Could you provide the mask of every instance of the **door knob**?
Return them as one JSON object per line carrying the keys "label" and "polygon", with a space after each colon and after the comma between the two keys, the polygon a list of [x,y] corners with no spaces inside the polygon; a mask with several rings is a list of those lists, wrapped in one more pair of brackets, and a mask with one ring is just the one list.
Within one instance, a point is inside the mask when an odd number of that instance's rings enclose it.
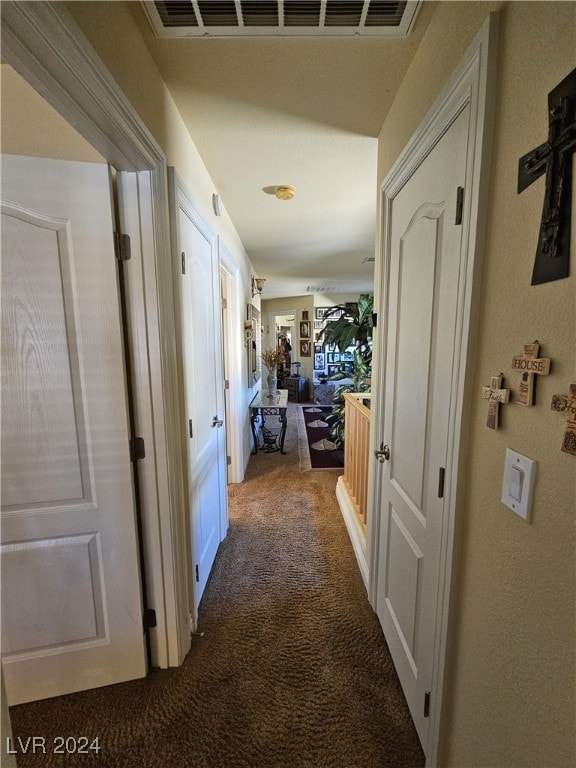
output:
{"label": "door knob", "polygon": [[211,426],[213,427],[211,428],[218,427],[222,427],[223,425],[223,420],[218,418],[216,414],[213,418]]}
{"label": "door knob", "polygon": [[375,456],[380,463],[383,463],[390,460],[390,449],[388,445],[381,444],[380,450],[374,451]]}

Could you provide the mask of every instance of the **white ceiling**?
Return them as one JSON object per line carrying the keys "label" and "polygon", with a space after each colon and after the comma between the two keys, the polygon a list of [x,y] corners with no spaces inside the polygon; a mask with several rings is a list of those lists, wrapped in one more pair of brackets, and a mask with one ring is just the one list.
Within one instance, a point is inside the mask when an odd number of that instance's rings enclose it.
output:
{"label": "white ceiling", "polygon": [[[257,274],[265,278],[264,299],[307,294],[308,286],[333,286],[343,293],[373,291],[373,264],[363,262],[374,255],[376,203],[377,136],[436,4],[428,2],[423,5],[408,38],[345,38],[157,39],[140,4],[130,4],[148,46],[205,163],[225,207],[237,229]],[[278,201],[270,189],[281,184],[295,185],[297,192],[293,201]]]}

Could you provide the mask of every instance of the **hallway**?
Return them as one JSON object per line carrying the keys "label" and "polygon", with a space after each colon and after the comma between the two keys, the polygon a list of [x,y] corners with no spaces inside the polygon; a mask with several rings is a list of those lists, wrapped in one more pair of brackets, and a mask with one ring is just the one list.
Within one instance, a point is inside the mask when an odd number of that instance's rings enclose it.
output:
{"label": "hallway", "polygon": [[89,764],[111,768],[151,767],[246,768],[416,768],[425,762],[375,615],[370,607],[334,494],[337,473],[324,471],[299,473],[296,405],[289,404],[286,453],[253,455],[244,483],[230,487],[230,531],[222,545],[200,607],[199,632],[182,668],[152,673],[142,680],[16,707],[11,710],[14,738],[41,734],[49,745],[56,735],[99,737],[98,755],[33,755],[19,758],[19,766],[71,766]]}

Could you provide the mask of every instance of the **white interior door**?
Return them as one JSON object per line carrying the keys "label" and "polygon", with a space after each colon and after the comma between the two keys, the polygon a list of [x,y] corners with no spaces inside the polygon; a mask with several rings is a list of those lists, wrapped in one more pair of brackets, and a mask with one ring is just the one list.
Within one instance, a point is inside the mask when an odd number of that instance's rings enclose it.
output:
{"label": "white interior door", "polygon": [[197,213],[181,186],[177,196],[177,231],[179,259],[182,271],[180,283],[182,334],[182,351],[185,385],[185,400],[188,438],[188,474],[193,563],[194,620],[219,545],[227,530],[226,447],[224,421],[224,386],[222,366],[219,287],[219,271],[216,235]]}
{"label": "white interior door", "polygon": [[453,372],[460,280],[461,226],[455,223],[458,187],[465,187],[469,110],[467,106],[392,201],[386,315],[386,356],[383,395],[384,441],[391,455],[381,466],[380,487],[380,534],[376,608],[424,750],[427,743],[429,697],[432,683],[442,532],[446,500],[440,491],[441,473],[447,466],[450,436],[453,425]]}
{"label": "white interior door", "polygon": [[105,165],[2,156],[1,355],[1,482],[2,656],[9,702],[14,704],[137,678],[146,673],[134,500],[130,462],[126,393],[108,172]]}

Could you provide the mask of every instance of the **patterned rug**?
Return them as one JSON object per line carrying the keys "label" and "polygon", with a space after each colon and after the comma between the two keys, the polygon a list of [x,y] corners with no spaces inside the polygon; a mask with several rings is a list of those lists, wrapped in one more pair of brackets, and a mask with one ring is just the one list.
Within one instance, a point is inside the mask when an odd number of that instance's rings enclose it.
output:
{"label": "patterned rug", "polygon": [[299,449],[300,457],[300,471],[321,470],[330,470],[343,471],[343,452],[337,449],[330,436],[330,426],[326,418],[332,411],[332,406],[309,405],[299,407],[298,420]]}

